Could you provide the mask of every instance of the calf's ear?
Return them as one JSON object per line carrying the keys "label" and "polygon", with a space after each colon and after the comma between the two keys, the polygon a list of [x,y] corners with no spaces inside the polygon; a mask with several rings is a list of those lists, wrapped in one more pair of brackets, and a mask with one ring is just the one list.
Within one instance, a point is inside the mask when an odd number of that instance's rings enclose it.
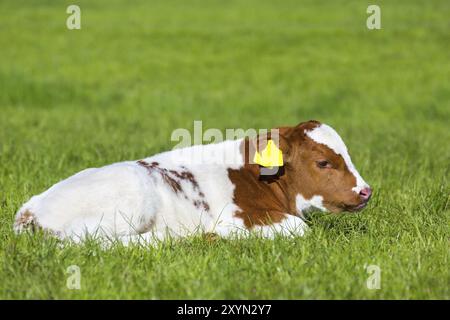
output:
{"label": "calf's ear", "polygon": [[305,133],[305,131],[310,131],[321,125],[321,122],[320,122],[316,120],[310,120],[308,121],[299,123],[298,125],[293,128],[293,131],[297,132],[295,133],[299,133],[299,132],[304,135]]}
{"label": "calf's ear", "polygon": [[290,144],[286,136],[287,132],[287,128],[276,128],[264,134],[260,134],[256,137],[248,140],[248,146],[247,150],[246,163],[257,165],[259,170],[260,179],[269,181],[274,180],[285,174],[284,165],[290,161]]}
{"label": "calf's ear", "polygon": [[265,167],[279,166],[278,167],[284,166],[284,163],[289,161],[290,157],[290,151],[291,147],[287,137],[288,128],[276,128],[264,134],[260,134],[250,141],[250,151],[249,156],[250,163],[255,163]]}

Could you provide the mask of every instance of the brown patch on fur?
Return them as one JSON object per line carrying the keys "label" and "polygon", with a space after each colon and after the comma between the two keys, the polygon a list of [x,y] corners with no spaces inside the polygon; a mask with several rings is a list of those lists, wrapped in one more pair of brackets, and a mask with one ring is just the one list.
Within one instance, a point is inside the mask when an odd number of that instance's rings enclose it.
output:
{"label": "brown patch on fur", "polygon": [[270,183],[265,182],[260,180],[257,165],[253,164],[246,164],[246,166],[238,170],[228,169],[228,174],[230,179],[235,186],[234,195],[234,202],[242,211],[235,212],[235,216],[242,219],[245,226],[249,229],[256,225],[268,225],[281,221],[288,216],[282,212],[290,212],[285,210],[287,199],[283,188],[276,187],[280,180]]}
{"label": "brown patch on fur", "polygon": [[210,205],[206,202],[204,193],[201,190],[198,183],[195,178],[194,175],[183,166],[180,167],[184,171],[171,170],[161,167],[158,162],[153,162],[150,164],[142,160],[137,161],[137,163],[145,168],[149,171],[149,175],[156,171],[161,176],[164,181],[175,193],[183,195],[185,199],[189,200],[189,199],[186,193],[183,189],[181,183],[183,181],[189,182],[191,184],[193,191],[197,192],[198,196],[198,199],[193,199],[192,202],[196,208],[205,210],[206,212],[210,212]]}
{"label": "brown patch on fur", "polygon": [[150,172],[151,172],[155,171],[159,173],[163,179],[175,193],[183,192],[180,182],[173,178],[173,172],[175,171],[170,171],[165,168],[163,168],[159,167],[159,163],[157,162],[153,162],[150,164],[140,159],[137,163],[143,166]]}
{"label": "brown patch on fur", "polygon": [[[260,179],[260,165],[250,163],[256,150],[263,150],[264,145],[259,146],[259,135],[256,139],[246,139],[242,142],[241,151],[245,160],[244,166],[238,170],[228,169],[229,178],[235,186],[234,195],[234,202],[242,210],[234,215],[241,218],[248,229],[256,225],[265,225],[280,222],[290,214],[297,214],[296,197],[300,193],[306,200],[315,195],[323,196],[323,205],[332,212],[339,212],[345,210],[350,210],[361,203],[361,197],[351,190],[356,184],[356,179],[347,167],[343,158],[325,145],[317,143],[307,136],[306,132],[318,127],[321,123],[313,120],[292,127],[285,127],[279,128],[279,146],[283,153],[285,163],[283,167],[284,171],[279,174],[272,179]],[[332,164],[333,169],[319,169],[316,162],[325,159]],[[271,138],[269,134],[261,140],[266,141]]]}

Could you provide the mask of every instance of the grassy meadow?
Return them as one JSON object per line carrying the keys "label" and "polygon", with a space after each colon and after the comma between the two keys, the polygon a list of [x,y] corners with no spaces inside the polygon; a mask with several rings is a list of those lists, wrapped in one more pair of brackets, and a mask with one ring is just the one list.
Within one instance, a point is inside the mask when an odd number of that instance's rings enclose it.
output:
{"label": "grassy meadow", "polygon": [[[366,25],[368,1],[267,1],[263,0],[223,1],[106,1],[4,0],[0,2],[0,298],[9,299],[232,299],[450,299],[450,213],[449,209],[450,125],[450,2],[445,0],[427,1],[376,1],[381,8],[382,30],[367,30]],[[30,197],[82,169],[124,160],[138,159],[174,147],[170,135],[175,128],[192,129],[194,120],[202,120],[204,128],[266,128],[297,123],[314,118],[331,125],[341,134],[361,175],[375,190],[369,206],[359,214],[330,215],[319,213],[308,216],[311,232],[304,238],[283,239],[207,240],[200,236],[161,244],[152,248],[115,246],[105,251],[97,242],[62,246],[54,239],[42,236],[14,235],[12,228],[15,212]],[[67,5],[75,3],[81,7],[81,30],[66,29]],[[381,289],[371,290],[366,287],[368,265],[377,265],[381,271]],[[71,264],[81,269],[81,290],[69,290],[66,285]]]}

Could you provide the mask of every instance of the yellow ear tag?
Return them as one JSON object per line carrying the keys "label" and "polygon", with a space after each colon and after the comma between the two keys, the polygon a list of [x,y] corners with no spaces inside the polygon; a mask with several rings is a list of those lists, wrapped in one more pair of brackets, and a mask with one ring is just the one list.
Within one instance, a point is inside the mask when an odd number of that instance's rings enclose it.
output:
{"label": "yellow ear tag", "polygon": [[276,145],[273,141],[274,140],[269,140],[265,149],[260,152],[262,153],[256,152],[254,156],[253,162],[262,166],[271,168],[272,167],[279,167],[283,166],[283,157],[282,152]]}

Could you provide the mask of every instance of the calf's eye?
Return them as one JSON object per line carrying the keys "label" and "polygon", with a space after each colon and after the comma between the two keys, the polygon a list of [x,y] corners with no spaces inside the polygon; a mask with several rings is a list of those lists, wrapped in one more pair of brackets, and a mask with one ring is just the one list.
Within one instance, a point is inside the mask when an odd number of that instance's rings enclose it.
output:
{"label": "calf's eye", "polygon": [[320,161],[317,161],[317,166],[320,168],[330,168],[332,167],[330,163],[328,161],[324,160]]}

